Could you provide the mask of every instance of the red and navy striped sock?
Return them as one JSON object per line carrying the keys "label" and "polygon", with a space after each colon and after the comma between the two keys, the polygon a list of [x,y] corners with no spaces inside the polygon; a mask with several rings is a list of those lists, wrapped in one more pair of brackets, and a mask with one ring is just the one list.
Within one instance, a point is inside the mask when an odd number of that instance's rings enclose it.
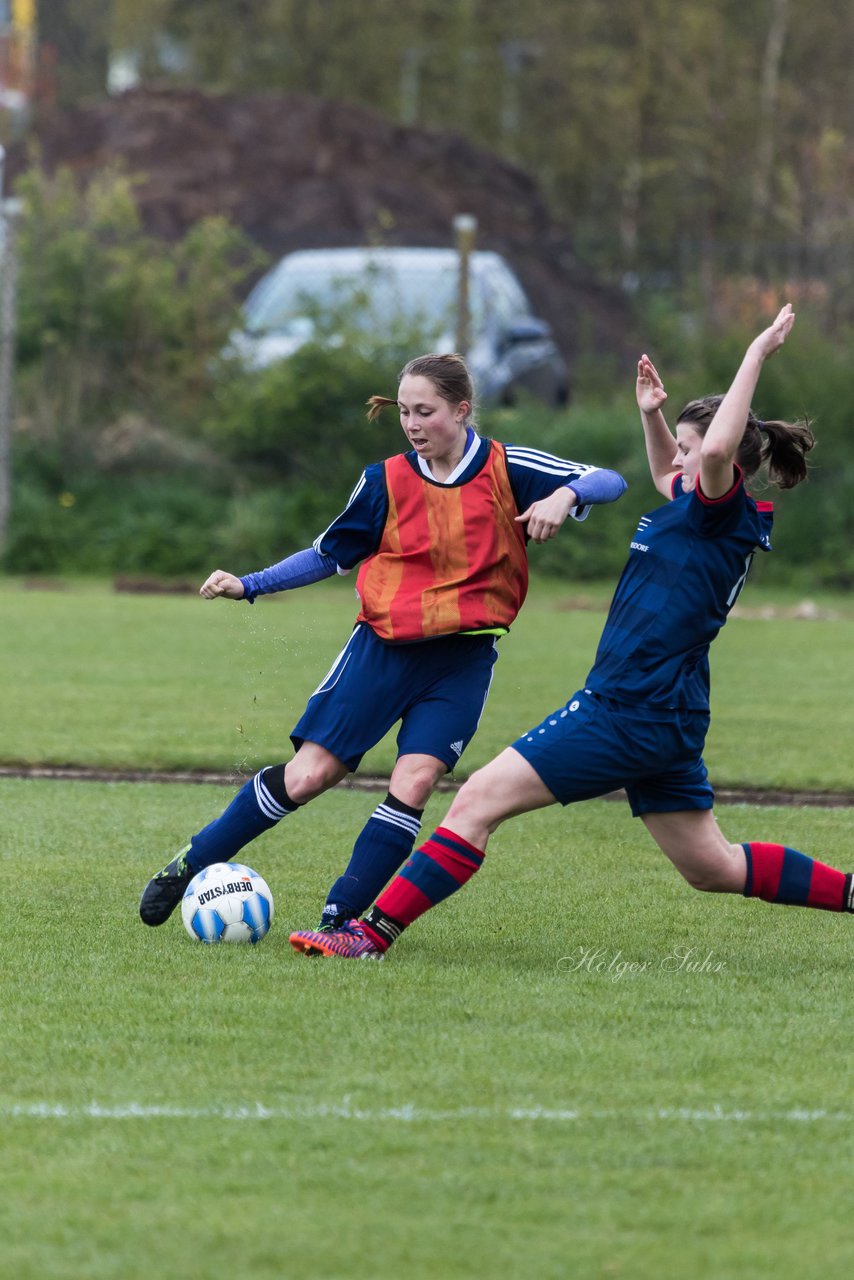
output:
{"label": "red and navy striped sock", "polygon": [[854,911],[854,899],[852,895],[852,876],[815,860],[796,850],[778,844],[753,842],[743,844],[747,860],[747,876],[743,892],[745,897],[757,897],[769,902],[791,905],[798,905],[837,912]]}
{"label": "red and navy striped sock", "polygon": [[484,853],[447,828],[439,827],[425,843],[414,851],[401,870],[379,897],[362,922],[366,932],[381,950],[386,950],[402,931],[424,913],[467,883],[483,863]]}

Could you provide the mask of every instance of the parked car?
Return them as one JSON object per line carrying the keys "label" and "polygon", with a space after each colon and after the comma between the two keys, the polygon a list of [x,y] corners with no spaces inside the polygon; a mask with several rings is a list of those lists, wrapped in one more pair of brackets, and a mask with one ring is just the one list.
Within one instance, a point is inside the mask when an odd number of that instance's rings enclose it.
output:
{"label": "parked car", "polygon": [[[402,332],[417,334],[432,350],[455,350],[460,257],[452,248],[385,248],[308,249],[288,254],[258,282],[244,305],[245,326],[231,336],[229,351],[250,368],[261,368],[288,357],[309,340],[343,341],[335,320],[345,318],[348,330],[370,334],[372,341],[400,341]],[[512,404],[522,389],[550,404],[563,405],[568,399],[569,371],[546,322],[536,317],[521,284],[503,258],[495,252],[476,251],[469,255],[469,339],[467,357],[483,404]]]}

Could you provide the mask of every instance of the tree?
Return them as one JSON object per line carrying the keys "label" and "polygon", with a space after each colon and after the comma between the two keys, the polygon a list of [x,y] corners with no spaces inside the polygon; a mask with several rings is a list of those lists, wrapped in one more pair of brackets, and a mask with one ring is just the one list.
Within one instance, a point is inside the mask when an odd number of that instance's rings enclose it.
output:
{"label": "tree", "polygon": [[[221,0],[214,6],[199,0],[67,0],[66,6],[45,6],[44,36],[54,24],[67,76],[79,65],[77,86],[103,85],[103,44],[97,20],[109,9],[112,46],[137,49],[144,72],[216,89],[289,91],[365,103],[404,123],[454,129],[528,169],[548,193],[554,212],[571,226],[579,253],[613,278],[700,279],[705,283],[704,305],[710,305],[717,277],[728,272],[761,271],[771,279],[797,272],[818,272],[834,290],[839,268],[849,280],[854,264],[839,260],[854,217],[849,181],[854,160],[854,100],[849,89],[854,54],[854,11],[849,0],[828,0],[820,9],[783,0],[692,0],[622,0],[619,5],[579,0],[410,0],[405,6],[390,0]],[[185,51],[184,65],[165,66],[160,55],[167,45]]]}
{"label": "tree", "polygon": [[109,31],[113,0],[62,0],[62,2],[42,3],[39,7],[39,42],[52,48],[56,54],[56,95],[60,105],[76,102],[83,98],[102,95],[106,91],[109,53]]}

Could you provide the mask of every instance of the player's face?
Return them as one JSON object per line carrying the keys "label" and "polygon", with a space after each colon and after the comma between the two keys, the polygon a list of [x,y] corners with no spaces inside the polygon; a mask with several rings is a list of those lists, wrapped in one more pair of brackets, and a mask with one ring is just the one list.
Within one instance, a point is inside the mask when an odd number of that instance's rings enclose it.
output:
{"label": "player's face", "polygon": [[398,402],[401,425],[413,449],[427,461],[441,460],[462,451],[466,434],[465,422],[471,406],[466,400],[454,405],[441,397],[430,379],[420,375],[408,375],[401,380],[398,391]]}
{"label": "player's face", "polygon": [[692,425],[679,423],[676,428],[676,437],[677,443],[673,463],[675,468],[683,473],[684,480],[691,483],[685,485],[690,488],[695,482],[700,469],[702,437]]}

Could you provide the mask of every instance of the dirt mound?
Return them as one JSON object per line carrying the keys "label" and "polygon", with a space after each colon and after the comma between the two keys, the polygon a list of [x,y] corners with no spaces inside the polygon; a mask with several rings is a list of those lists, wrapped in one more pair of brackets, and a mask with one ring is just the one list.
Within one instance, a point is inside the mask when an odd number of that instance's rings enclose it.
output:
{"label": "dirt mound", "polygon": [[[585,346],[625,355],[629,316],[620,295],[597,285],[574,257],[570,233],[553,219],[535,182],[523,171],[452,133],[398,126],[366,108],[296,95],[212,95],[193,90],[145,89],[43,117],[34,128],[43,167],[70,166],[84,181],[107,163],[122,156],[131,172],[140,175],[139,201],[146,228],[165,237],[177,237],[203,215],[225,214],[274,257],[297,248],[372,243],[436,246],[452,244],[452,220],[459,211],[476,215],[479,224],[478,247],[503,252],[528,288],[537,310],[551,323],[561,346],[570,355],[579,349],[582,332]],[[24,145],[9,149],[8,174],[11,184],[28,162]]]}

